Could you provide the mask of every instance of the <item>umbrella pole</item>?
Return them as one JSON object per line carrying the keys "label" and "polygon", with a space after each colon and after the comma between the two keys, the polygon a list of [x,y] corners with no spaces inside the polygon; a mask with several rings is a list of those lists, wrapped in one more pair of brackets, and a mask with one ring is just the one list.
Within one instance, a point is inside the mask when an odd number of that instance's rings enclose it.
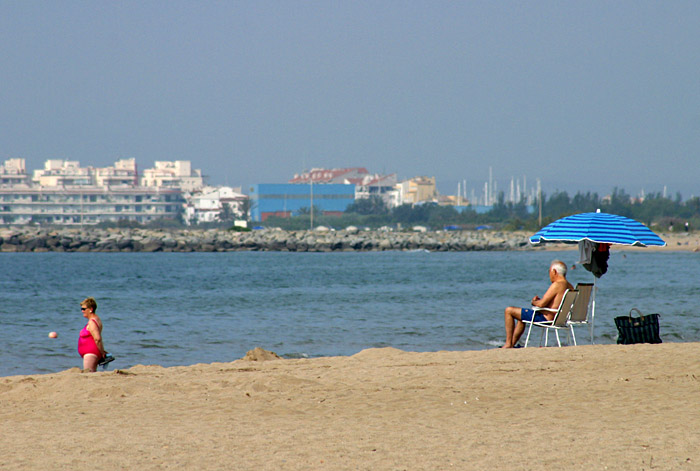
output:
{"label": "umbrella pole", "polygon": [[594,281],[592,293],[591,309],[590,330],[591,340],[591,344],[594,344],[594,330],[595,314],[597,287],[597,278],[594,274]]}

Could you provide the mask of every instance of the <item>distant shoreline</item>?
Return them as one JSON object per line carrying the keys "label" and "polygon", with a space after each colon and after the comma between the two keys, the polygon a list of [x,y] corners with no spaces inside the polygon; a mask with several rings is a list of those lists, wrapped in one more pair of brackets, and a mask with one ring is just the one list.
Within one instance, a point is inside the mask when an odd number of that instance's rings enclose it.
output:
{"label": "distant shoreline", "polygon": [[[523,231],[462,231],[406,232],[363,231],[355,230],[327,231],[318,230],[290,231],[270,229],[248,232],[238,232],[221,229],[157,229],[39,228],[28,226],[0,229],[0,253],[29,252],[221,252],[244,251],[309,252],[354,252],[422,250],[435,252],[554,250],[572,250],[576,245],[564,244],[549,244],[542,246],[532,246],[528,240],[531,233]],[[615,246],[615,250],[700,251],[700,233],[680,233],[676,234],[659,234],[667,243],[666,247],[643,248]]]}

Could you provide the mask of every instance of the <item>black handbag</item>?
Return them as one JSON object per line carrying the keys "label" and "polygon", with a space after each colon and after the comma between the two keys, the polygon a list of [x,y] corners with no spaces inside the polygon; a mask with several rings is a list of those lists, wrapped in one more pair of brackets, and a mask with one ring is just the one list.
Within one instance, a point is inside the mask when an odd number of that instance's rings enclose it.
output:
{"label": "black handbag", "polygon": [[[628,316],[619,316],[614,319],[619,335],[617,341],[618,344],[650,343],[655,344],[662,343],[659,333],[659,314],[652,314],[644,315],[636,308],[632,308]],[[640,317],[632,317],[633,310],[638,313]]]}

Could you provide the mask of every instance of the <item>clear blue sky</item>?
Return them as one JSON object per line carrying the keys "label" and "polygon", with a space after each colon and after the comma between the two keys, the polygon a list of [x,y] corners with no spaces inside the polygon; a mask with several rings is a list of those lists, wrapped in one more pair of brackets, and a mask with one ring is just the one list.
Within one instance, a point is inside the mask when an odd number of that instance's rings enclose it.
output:
{"label": "clear blue sky", "polygon": [[443,193],[455,193],[458,180],[481,189],[491,166],[502,190],[511,176],[526,176],[530,185],[539,177],[545,190],[589,190],[605,193],[617,185],[633,194],[640,190],[682,192],[683,196],[700,195],[700,2],[696,1],[478,1],[146,1],[0,1],[0,159],[24,157],[30,169],[40,168],[49,157],[79,160],[83,166],[107,166],[120,158],[135,157],[141,168],[152,167],[154,160],[190,160],[208,176],[210,183],[248,187],[252,183],[284,182],[307,167],[365,166],[372,172],[398,173],[398,177],[435,176]]}

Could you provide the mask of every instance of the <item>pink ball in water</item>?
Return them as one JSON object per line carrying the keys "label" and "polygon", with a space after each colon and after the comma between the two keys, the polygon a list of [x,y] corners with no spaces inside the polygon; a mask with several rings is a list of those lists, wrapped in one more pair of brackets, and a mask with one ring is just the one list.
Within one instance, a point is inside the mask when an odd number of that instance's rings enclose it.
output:
{"label": "pink ball in water", "polygon": [[50,332],[48,335],[49,338],[57,338],[58,336],[59,335],[55,332]]}

